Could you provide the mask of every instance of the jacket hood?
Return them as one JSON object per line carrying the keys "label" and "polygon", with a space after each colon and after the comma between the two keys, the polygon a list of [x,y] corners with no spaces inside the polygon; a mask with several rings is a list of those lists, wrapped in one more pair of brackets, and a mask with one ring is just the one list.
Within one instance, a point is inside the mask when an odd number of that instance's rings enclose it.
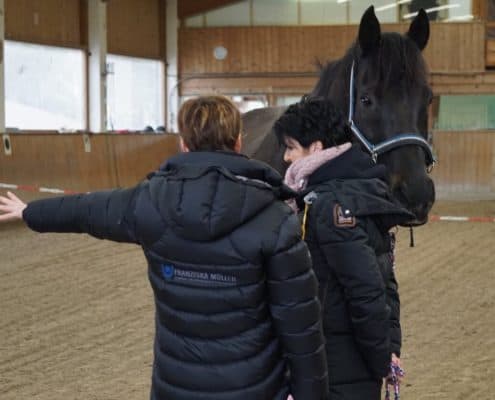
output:
{"label": "jacket hood", "polygon": [[322,192],[331,191],[337,202],[351,211],[356,217],[373,216],[379,221],[383,228],[387,230],[396,225],[405,223],[415,218],[413,214],[406,210],[392,194],[387,183],[385,166],[373,163],[370,156],[361,150],[356,144],[350,150],[324,164],[309,177],[308,186],[300,198],[311,191]]}
{"label": "jacket hood", "polygon": [[180,237],[195,241],[210,241],[225,236],[249,220],[278,199],[287,199],[295,194],[283,184],[282,178],[277,172],[267,165],[233,152],[190,152],[180,154],[170,159],[156,172],[150,175],[150,193],[152,201],[162,218],[173,232]]}

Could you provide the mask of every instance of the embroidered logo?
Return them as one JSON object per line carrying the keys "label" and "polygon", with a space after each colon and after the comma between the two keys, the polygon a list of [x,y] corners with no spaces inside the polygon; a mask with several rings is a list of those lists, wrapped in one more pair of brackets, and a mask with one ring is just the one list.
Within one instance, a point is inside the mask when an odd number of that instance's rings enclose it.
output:
{"label": "embroidered logo", "polygon": [[193,281],[206,283],[229,284],[233,284],[237,283],[237,277],[235,276],[221,273],[208,271],[204,271],[186,270],[170,264],[161,264],[161,273],[164,279],[168,281],[174,280]]}
{"label": "embroidered logo", "polygon": [[354,227],[356,224],[356,218],[352,215],[351,211],[347,209],[343,209],[339,204],[334,205],[333,215],[334,223],[336,227],[343,228]]}
{"label": "embroidered logo", "polygon": [[174,266],[169,264],[162,264],[161,267],[161,271],[164,279],[167,280],[172,280],[174,276],[175,272]]}

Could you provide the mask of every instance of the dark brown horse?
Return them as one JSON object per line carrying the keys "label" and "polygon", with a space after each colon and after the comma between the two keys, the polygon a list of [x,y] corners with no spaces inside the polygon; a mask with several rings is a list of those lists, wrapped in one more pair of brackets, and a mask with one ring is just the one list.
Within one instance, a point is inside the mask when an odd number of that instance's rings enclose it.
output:
{"label": "dark brown horse", "polygon": [[[380,25],[371,6],[364,14],[360,23],[358,39],[344,57],[322,67],[319,80],[310,95],[328,97],[348,116],[356,136],[356,141],[361,143],[377,161],[387,166],[391,188],[395,195],[416,217],[413,226],[425,223],[435,199],[434,185],[428,174],[434,159],[427,141],[427,130],[428,106],[433,96],[427,81],[427,70],[421,52],[426,46],[429,36],[429,22],[426,14],[422,9],[411,23],[407,34],[391,33],[381,33]],[[243,150],[245,154],[268,163],[283,173],[286,168],[283,161],[283,149],[278,143],[275,136],[271,131],[274,121],[285,111],[284,106],[254,110],[243,115],[245,134]]]}

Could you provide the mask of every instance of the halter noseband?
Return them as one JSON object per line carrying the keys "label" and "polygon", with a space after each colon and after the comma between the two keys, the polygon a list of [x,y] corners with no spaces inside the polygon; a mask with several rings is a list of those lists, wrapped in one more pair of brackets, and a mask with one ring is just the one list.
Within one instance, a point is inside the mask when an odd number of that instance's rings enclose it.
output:
{"label": "halter noseband", "polygon": [[354,72],[354,67],[355,63],[353,62],[350,76],[349,99],[349,110],[348,121],[351,129],[354,135],[372,157],[373,161],[376,163],[379,156],[396,148],[407,145],[418,145],[424,150],[426,157],[426,163],[428,172],[431,172],[436,162],[436,158],[429,143],[422,137],[414,133],[408,134],[406,133],[397,135],[377,144],[372,144],[363,134],[359,129],[353,120],[355,103],[354,100],[354,94],[355,86],[354,81],[355,77]]}

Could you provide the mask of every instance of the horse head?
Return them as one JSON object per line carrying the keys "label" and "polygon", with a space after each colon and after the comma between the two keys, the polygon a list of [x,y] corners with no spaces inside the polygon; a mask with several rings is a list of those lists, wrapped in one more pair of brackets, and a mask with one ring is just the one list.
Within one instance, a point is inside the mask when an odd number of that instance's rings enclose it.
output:
{"label": "horse head", "polygon": [[[432,98],[432,92],[427,81],[427,69],[421,53],[429,39],[429,22],[425,11],[421,10],[411,24],[407,33],[403,35],[396,33],[382,33],[379,22],[371,6],[362,16],[357,41],[342,59],[327,65],[322,69],[320,80],[311,94],[330,98],[346,112],[355,129],[363,135],[370,148],[399,138],[404,139],[401,143],[392,145],[392,149],[376,155],[378,162],[386,165],[391,189],[400,202],[417,216],[413,226],[425,223],[435,199],[434,185],[427,173],[433,161],[431,151],[427,143],[428,119],[428,107]],[[354,81],[350,85],[351,75]]]}

